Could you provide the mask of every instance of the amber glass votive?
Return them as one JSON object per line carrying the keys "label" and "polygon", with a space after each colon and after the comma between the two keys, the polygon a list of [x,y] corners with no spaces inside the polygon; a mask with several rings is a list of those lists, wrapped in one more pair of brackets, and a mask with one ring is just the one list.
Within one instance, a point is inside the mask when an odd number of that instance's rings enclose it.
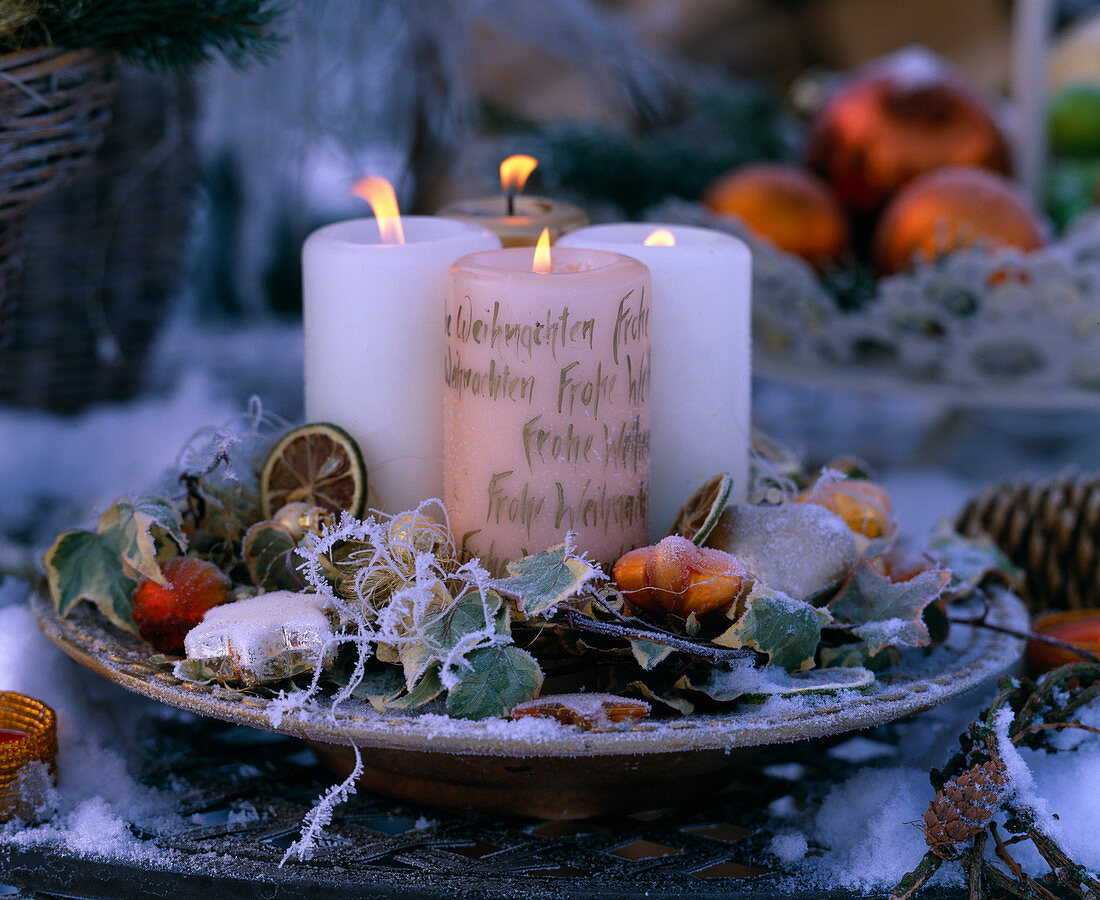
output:
{"label": "amber glass votive", "polygon": [[19,811],[20,798],[17,792],[17,774],[28,763],[39,761],[47,765],[52,775],[56,770],[57,740],[56,716],[53,710],[43,702],[19,693],[0,691],[0,736],[5,737],[0,743],[0,823],[9,820]]}
{"label": "amber glass votive", "polygon": [[[1035,617],[1030,625],[1033,632],[1071,644],[1100,656],[1100,609],[1080,609],[1071,611],[1047,613]],[[1026,653],[1029,670],[1035,675],[1069,663],[1082,662],[1083,658],[1061,648],[1032,640],[1027,643]]]}

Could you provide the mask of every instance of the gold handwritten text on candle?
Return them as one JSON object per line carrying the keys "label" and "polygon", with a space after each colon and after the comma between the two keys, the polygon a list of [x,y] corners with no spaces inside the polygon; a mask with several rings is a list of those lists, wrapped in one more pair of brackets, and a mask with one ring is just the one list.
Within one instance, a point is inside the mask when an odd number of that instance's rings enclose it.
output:
{"label": "gold handwritten text on candle", "polygon": [[461,545],[493,571],[500,571],[506,561],[560,543],[570,531],[577,535],[578,547],[605,565],[646,540],[648,496],[650,329],[650,292],[647,269],[637,262],[614,254],[595,254],[612,260],[609,271],[558,270],[569,263],[555,257],[552,273],[513,272],[472,264],[466,272],[461,261],[453,267],[445,320],[445,495],[453,532]]}

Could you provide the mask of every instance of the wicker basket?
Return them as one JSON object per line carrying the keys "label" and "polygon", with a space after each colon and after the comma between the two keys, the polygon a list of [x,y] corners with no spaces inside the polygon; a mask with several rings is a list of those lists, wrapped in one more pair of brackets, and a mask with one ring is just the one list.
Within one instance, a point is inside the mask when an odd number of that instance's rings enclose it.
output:
{"label": "wicker basket", "polygon": [[35,203],[60,186],[73,180],[102,143],[110,116],[110,105],[114,94],[113,61],[95,51],[43,48],[0,57],[0,121],[4,122],[0,137],[0,220],[7,221],[24,214]]}
{"label": "wicker basket", "polygon": [[0,730],[23,732],[27,736],[19,741],[0,744],[0,822],[6,821],[21,811],[21,798],[16,790],[18,773],[26,764],[37,761],[47,764],[51,775],[55,774],[56,758],[58,751],[56,717],[52,709],[40,701],[19,693],[0,691]]}
{"label": "wicker basket", "polygon": [[114,71],[113,117],[102,144],[79,179],[51,194],[25,215],[19,242],[22,249],[18,283],[7,297],[7,342],[0,345],[0,402],[69,413],[99,401],[124,399],[138,392],[148,351],[178,286],[189,231],[197,169],[191,135],[194,102],[188,79],[121,65]]}
{"label": "wicker basket", "polygon": [[92,51],[43,48],[0,56],[0,189],[0,350],[11,344],[11,318],[21,265],[21,223],[30,208],[61,186],[72,182],[89,163],[104,138],[115,88],[112,59]]}

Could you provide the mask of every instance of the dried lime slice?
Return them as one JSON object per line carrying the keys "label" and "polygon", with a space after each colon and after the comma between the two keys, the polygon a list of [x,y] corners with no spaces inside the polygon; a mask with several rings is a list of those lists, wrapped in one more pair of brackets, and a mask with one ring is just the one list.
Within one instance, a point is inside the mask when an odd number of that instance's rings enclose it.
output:
{"label": "dried lime slice", "polygon": [[697,490],[682,508],[673,525],[670,533],[680,535],[690,540],[698,546],[702,546],[706,539],[717,524],[729,500],[733,484],[732,476],[727,472],[712,477]]}
{"label": "dried lime slice", "polygon": [[356,517],[362,513],[367,495],[367,473],[364,461],[355,440],[344,430],[330,423],[311,423],[292,430],[279,441],[268,455],[261,473],[261,502],[264,516],[269,519],[287,503],[303,502],[336,514],[346,510]]}

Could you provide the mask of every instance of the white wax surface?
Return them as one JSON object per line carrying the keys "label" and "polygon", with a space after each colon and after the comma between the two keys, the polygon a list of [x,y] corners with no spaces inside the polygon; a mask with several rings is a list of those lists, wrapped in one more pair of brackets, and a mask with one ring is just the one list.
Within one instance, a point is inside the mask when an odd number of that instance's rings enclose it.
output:
{"label": "white wax surface", "polygon": [[576,534],[578,548],[608,567],[623,553],[647,542],[650,280],[645,266],[633,259],[603,251],[552,249],[552,273],[532,273],[532,248],[513,248],[475,254],[455,262],[448,282],[445,417],[445,500],[455,540],[497,573],[507,561],[562,542],[570,530]]}
{"label": "white wax surface", "polygon": [[310,235],[303,247],[305,412],[309,421],[329,421],[346,429],[360,445],[368,470],[370,507],[396,512],[411,508],[427,497],[442,497],[443,313],[444,284],[449,264],[468,253],[499,247],[499,239],[482,227],[443,218],[406,215],[403,220],[406,244],[382,244],[375,218],[345,221],[324,227]]}
{"label": "white wax surface", "polygon": [[[649,266],[653,286],[650,497],[650,538],[654,541],[665,535],[685,501],[704,480],[719,472],[730,471],[734,480],[734,502],[746,499],[750,437],[751,361],[751,255],[744,243],[729,235],[705,228],[654,223],[624,223],[586,227],[561,237],[559,247],[593,247],[630,255]],[[672,232],[676,246],[644,246],[644,240],[659,227]]]}

